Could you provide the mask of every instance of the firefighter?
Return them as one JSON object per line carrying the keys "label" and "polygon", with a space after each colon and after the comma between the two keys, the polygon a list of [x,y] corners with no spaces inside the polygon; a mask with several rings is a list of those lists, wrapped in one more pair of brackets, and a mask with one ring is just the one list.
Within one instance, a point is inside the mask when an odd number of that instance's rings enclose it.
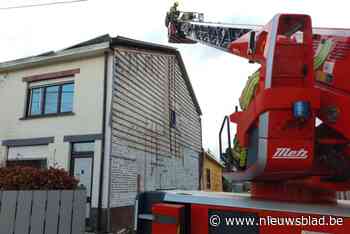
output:
{"label": "firefighter", "polygon": [[176,20],[178,18],[179,14],[180,13],[178,9],[177,9],[179,5],[180,4],[176,1],[172,7],[170,9],[170,17],[172,20]]}
{"label": "firefighter", "polygon": [[177,3],[176,1],[172,7],[171,7],[169,12],[167,12],[165,24],[167,28],[168,27],[170,22],[175,22],[178,18],[180,14],[180,11],[177,9],[179,5],[178,1]]}
{"label": "firefighter", "polygon": [[227,169],[232,170],[234,167],[236,171],[237,170],[241,171],[246,169],[247,163],[247,149],[240,146],[238,142],[237,137],[235,137],[234,142],[233,141],[234,145],[233,148],[227,148],[224,154],[225,162]]}

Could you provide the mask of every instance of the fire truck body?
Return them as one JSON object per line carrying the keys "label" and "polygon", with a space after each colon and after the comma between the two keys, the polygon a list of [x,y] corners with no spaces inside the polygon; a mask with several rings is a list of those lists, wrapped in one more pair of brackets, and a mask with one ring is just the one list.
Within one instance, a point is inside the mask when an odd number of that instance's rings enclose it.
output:
{"label": "fire truck body", "polygon": [[[338,203],[324,204],[309,204],[294,202],[283,202],[253,199],[248,195],[229,193],[203,192],[197,191],[158,191],[156,192],[149,192],[140,194],[136,200],[135,211],[135,230],[137,234],[225,234],[238,233],[261,234],[289,233],[290,234],[348,234],[350,229],[350,202],[344,201],[338,201]],[[215,220],[218,216],[219,220]]]}
{"label": "fire truck body", "polygon": [[[306,15],[292,14],[278,14],[265,26],[216,24],[204,22],[202,14],[191,12],[175,12],[174,15],[167,15],[166,23],[168,27],[169,41],[173,43],[202,43],[247,59],[251,62],[261,64],[260,69],[248,80],[255,85],[248,84],[244,91],[250,95],[242,97],[241,110],[237,110],[226,118],[228,126],[230,122],[237,125],[235,147],[231,147],[231,139],[228,133],[229,146],[224,154],[222,147],[220,134],[220,155],[227,165],[233,160],[233,168],[224,174],[233,181],[252,181],[251,196],[233,194],[171,191],[142,193],[139,197],[135,214],[137,234],[181,233],[186,234],[263,233],[322,234],[341,234],[350,233],[350,205],[336,200],[336,192],[350,190],[350,121],[350,88],[350,30],[342,29],[312,28],[311,17]],[[297,218],[306,221],[301,225],[274,225],[268,222],[272,220],[279,222],[285,218]],[[254,224],[230,225],[232,218],[254,218]],[[324,219],[329,220],[323,224],[312,225],[311,219],[317,222]],[[342,225],[330,223],[338,219],[342,221]]]}

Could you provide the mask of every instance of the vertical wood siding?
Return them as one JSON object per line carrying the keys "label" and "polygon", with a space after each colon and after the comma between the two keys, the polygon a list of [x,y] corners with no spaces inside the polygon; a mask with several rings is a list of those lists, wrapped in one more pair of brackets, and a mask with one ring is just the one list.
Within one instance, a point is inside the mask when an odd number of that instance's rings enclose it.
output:
{"label": "vertical wood siding", "polygon": [[[202,144],[200,118],[185,81],[183,73],[175,55],[162,54],[149,52],[124,49],[117,49],[115,53],[115,69],[113,85],[112,114],[111,118],[112,126],[111,202],[112,206],[132,205],[132,201],[137,191],[141,191],[157,189],[182,188],[196,189],[198,185],[198,159]],[[170,127],[170,110],[174,110],[176,114],[176,128]]]}
{"label": "vertical wood siding", "polygon": [[43,234],[47,233],[52,234],[85,234],[86,196],[85,190],[38,191],[0,191],[0,233],[5,234]]}

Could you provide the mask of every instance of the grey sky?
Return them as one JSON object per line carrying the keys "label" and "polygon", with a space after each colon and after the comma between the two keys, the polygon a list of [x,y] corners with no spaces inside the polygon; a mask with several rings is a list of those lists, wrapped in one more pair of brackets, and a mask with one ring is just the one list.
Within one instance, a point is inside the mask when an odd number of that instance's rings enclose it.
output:
{"label": "grey sky", "polygon": [[[164,26],[164,17],[165,13],[173,2],[169,0],[90,0],[86,2],[72,4],[10,10],[0,10],[0,61],[4,61],[37,54],[51,50],[57,50],[102,34],[109,33],[113,36],[119,35],[152,42],[167,44],[167,32]],[[256,70],[258,66],[249,64],[246,60],[200,45],[171,45],[178,47],[182,54],[198,99],[203,111],[203,144],[205,149],[209,148],[217,155],[218,147],[218,129],[224,116],[234,111],[234,106],[238,104],[238,98],[249,74]],[[312,15],[314,26],[350,28],[349,11],[350,1],[342,0],[335,1],[295,0],[256,0],[252,1],[220,0],[213,1],[193,0],[184,0],[179,2],[183,10],[204,12],[208,20],[225,22],[265,24],[277,13],[303,13]],[[0,0],[0,7],[4,7],[23,4],[52,2],[57,0]]]}

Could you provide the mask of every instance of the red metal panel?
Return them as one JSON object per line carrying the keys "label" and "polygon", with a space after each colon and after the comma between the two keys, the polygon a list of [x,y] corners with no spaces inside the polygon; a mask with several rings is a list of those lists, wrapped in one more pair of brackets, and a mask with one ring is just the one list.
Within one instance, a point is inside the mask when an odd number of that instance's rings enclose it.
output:
{"label": "red metal panel", "polygon": [[[309,140],[297,139],[290,139],[289,141],[287,137],[286,138],[272,139],[269,140],[268,149],[268,162],[265,171],[266,175],[276,176],[280,173],[285,174],[288,172],[293,172],[297,174],[301,172],[305,174],[308,169],[311,170],[313,161],[313,141]],[[292,156],[294,152],[294,156]]]}
{"label": "red metal panel", "polygon": [[[223,211],[227,211],[236,213],[240,212],[243,214],[248,214],[255,215],[260,218],[264,218],[257,225],[259,234],[278,234],[282,233],[295,234],[301,234],[313,232],[339,234],[348,234],[350,227],[350,218],[336,217],[331,217],[335,219],[339,218],[343,221],[341,225],[331,225],[329,218],[325,216],[325,220],[329,225],[315,225],[316,222],[310,222],[313,218],[322,220],[324,216],[308,213],[302,213],[284,212],[264,210],[240,208],[232,208],[215,206],[199,205],[191,205],[191,234],[211,234],[218,233],[223,234],[234,233],[220,230],[212,231],[216,229],[210,226],[210,220],[213,215],[215,215],[215,212],[219,213]],[[302,225],[275,225],[270,221],[278,219],[280,224],[282,223],[281,219],[287,218],[302,219],[302,216],[305,221]],[[220,224],[217,228],[224,228],[220,225],[225,225],[226,220],[220,220]],[[247,233],[243,231],[242,233]],[[262,221],[266,220],[266,222]],[[310,223],[310,225],[306,224]]]}
{"label": "red metal panel", "polygon": [[264,90],[259,93],[255,98],[246,111],[242,112],[235,112],[230,116],[230,120],[238,124],[237,128],[237,132],[239,141],[242,146],[247,146],[248,142],[247,141],[246,135],[253,122],[257,120],[258,116],[262,113],[266,111],[280,109],[285,109],[286,113],[291,112],[293,102],[300,100],[307,100],[310,102],[312,109],[318,109],[320,106],[320,93],[318,90],[311,88],[300,88],[290,87],[288,88],[277,88]]}
{"label": "red metal panel", "polygon": [[184,207],[184,205],[169,204],[163,203],[159,203],[152,206],[152,211],[154,218],[154,219],[152,223],[152,234],[179,234],[180,232],[182,223],[181,222],[182,214]]}

